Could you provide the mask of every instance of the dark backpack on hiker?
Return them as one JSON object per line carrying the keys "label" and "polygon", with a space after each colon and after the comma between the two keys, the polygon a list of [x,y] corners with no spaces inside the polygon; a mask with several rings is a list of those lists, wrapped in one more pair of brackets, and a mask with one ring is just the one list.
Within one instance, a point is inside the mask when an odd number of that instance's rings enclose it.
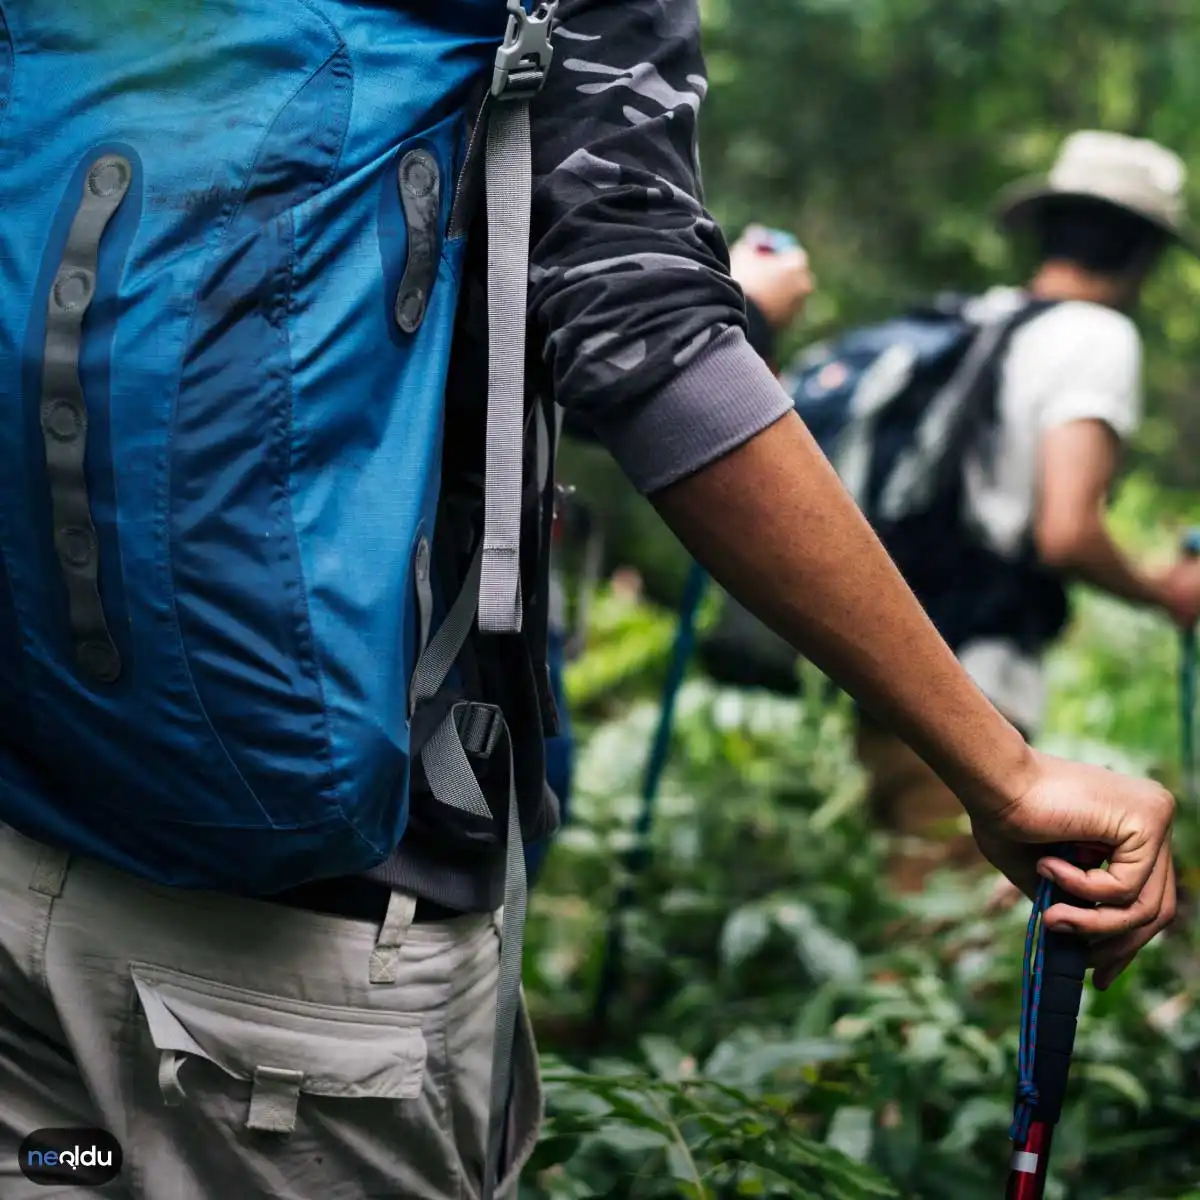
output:
{"label": "dark backpack on hiker", "polygon": [[[1000,636],[1035,654],[1061,631],[1069,613],[1062,581],[1039,565],[1032,543],[1010,558],[990,549],[964,513],[964,462],[969,453],[989,454],[989,434],[996,424],[1000,367],[1013,332],[1050,306],[1034,300],[994,319],[973,320],[965,297],[946,296],[877,325],[860,328],[804,351],[782,377],[796,408],[944,638],[956,652],[971,639]],[[795,685],[780,686],[795,678],[795,653],[730,599],[723,617],[702,648],[700,660],[724,682],[743,683],[757,673],[757,686],[795,692]]]}

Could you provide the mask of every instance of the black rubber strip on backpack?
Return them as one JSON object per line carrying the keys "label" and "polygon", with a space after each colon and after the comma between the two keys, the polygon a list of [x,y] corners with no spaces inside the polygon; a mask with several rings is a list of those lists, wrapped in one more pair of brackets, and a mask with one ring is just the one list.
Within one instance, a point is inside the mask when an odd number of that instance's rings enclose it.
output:
{"label": "black rubber strip on backpack", "polygon": [[428,150],[417,148],[406,153],[398,167],[398,186],[407,229],[407,263],[398,290],[395,308],[395,318],[400,329],[407,334],[414,334],[422,323],[436,279],[440,249],[441,175],[437,161]]}
{"label": "black rubber strip on backpack", "polygon": [[83,322],[95,295],[100,244],[105,230],[127,194],[133,178],[130,163],[120,155],[105,155],[92,164],[85,177],[81,201],[74,217],[48,299],[40,406],[40,417],[52,511],[53,539],[67,593],[69,624],[76,660],[81,671],[94,682],[111,685],[119,679],[123,665],[108,628],[99,588],[99,543],[92,518],[85,473],[88,415],[79,370]]}

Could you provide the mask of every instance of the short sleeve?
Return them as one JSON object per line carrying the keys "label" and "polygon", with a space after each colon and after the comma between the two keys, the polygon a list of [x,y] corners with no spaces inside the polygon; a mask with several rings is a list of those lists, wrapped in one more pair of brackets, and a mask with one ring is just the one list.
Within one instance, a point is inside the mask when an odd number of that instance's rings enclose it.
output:
{"label": "short sleeve", "polygon": [[1043,432],[1080,420],[1100,420],[1109,426],[1123,442],[1130,438],[1140,422],[1142,410],[1142,351],[1140,337],[1132,321],[1122,313],[1092,303],[1064,303],[1030,324],[1014,343],[1008,370],[1008,383],[1036,407],[1039,425]]}

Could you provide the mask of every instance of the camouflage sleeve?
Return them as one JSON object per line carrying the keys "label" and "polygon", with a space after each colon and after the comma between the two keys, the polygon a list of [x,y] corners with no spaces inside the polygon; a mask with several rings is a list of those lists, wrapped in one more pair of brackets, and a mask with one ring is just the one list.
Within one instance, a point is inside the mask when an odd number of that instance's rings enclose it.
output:
{"label": "camouflage sleeve", "polygon": [[554,63],[533,111],[534,177],[530,310],[556,399],[573,417],[591,427],[642,491],[651,492],[688,475],[752,437],[785,413],[791,403],[745,338],[746,316],[741,291],[729,276],[726,241],[701,201],[696,122],[706,87],[697,0],[565,0],[560,4]]}

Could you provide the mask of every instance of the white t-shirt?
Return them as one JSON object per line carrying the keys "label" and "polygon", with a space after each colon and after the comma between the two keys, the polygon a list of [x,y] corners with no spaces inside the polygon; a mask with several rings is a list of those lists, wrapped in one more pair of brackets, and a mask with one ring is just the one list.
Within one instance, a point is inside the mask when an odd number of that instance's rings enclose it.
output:
{"label": "white t-shirt", "polygon": [[[1139,332],[1127,315],[1087,302],[1063,302],[1019,328],[1013,336],[1000,375],[998,439],[986,470],[978,459],[966,463],[968,514],[997,551],[1011,555],[1032,531],[1037,495],[1041,438],[1047,431],[1076,420],[1094,419],[1106,422],[1124,442],[1138,426],[1142,405],[1142,353]],[[1009,718],[1032,735],[1041,722],[1045,701],[1042,662],[1020,653],[1012,643],[999,639],[973,641],[961,649],[960,660],[979,686]],[[1020,306],[1026,298],[1018,289],[996,287],[974,302],[977,315],[996,316]]]}

